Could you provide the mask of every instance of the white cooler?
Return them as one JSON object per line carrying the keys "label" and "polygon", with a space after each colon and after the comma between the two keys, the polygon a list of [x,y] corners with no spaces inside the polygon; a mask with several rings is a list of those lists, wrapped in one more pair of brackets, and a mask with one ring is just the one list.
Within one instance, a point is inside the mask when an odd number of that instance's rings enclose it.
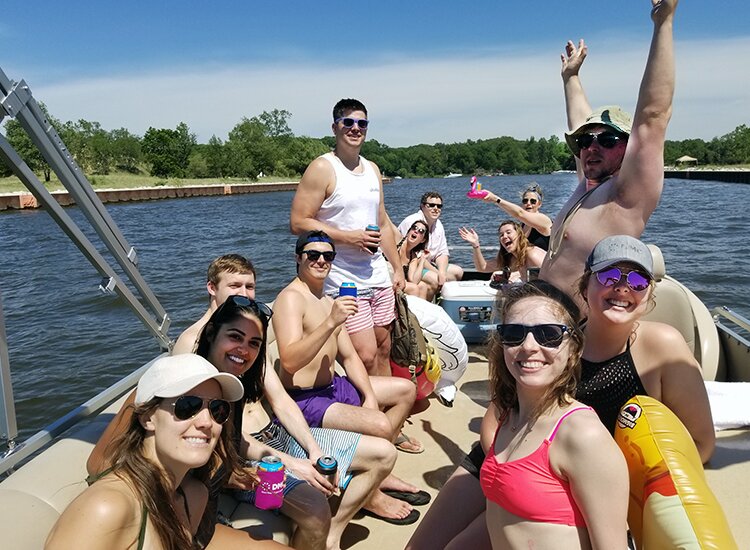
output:
{"label": "white cooler", "polygon": [[459,329],[467,343],[483,343],[486,339],[490,330],[494,330],[497,323],[493,314],[493,307],[498,291],[489,287],[489,281],[468,280],[466,281],[451,281],[444,284],[441,291],[442,300],[441,305]]}

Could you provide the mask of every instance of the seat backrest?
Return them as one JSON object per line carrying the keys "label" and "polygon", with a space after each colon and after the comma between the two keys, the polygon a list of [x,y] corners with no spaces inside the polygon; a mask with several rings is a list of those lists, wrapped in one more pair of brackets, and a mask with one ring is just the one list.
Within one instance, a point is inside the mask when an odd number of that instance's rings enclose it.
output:
{"label": "seat backrest", "polygon": [[702,368],[704,379],[713,381],[716,377],[719,364],[719,347],[718,334],[707,309],[693,293],[680,283],[666,274],[666,268],[663,256],[659,248],[654,245],[648,245],[654,261],[654,276],[656,283],[654,294],[655,307],[645,316],[644,320],[660,322],[670,325],[679,331]]}

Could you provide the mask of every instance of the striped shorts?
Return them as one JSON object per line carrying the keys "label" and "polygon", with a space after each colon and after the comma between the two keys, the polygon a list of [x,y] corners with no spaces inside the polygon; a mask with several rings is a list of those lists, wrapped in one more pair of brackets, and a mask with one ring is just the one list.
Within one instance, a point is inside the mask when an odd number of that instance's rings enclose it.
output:
{"label": "striped shorts", "polygon": [[348,318],[345,325],[348,333],[352,334],[372,328],[373,326],[384,327],[389,325],[395,318],[395,295],[392,287],[387,287],[383,288],[373,288],[371,293],[362,292],[362,296],[358,295],[357,300],[358,310],[356,314]]}
{"label": "striped shorts", "polygon": [[[311,433],[323,452],[323,456],[333,456],[338,463],[339,486],[342,490],[346,488],[353,475],[349,470],[362,434],[340,430],[325,428],[310,428]],[[256,439],[276,450],[283,452],[297,458],[308,458],[307,453],[295,439],[279,424],[272,422],[263,430],[255,435]],[[298,485],[305,482],[294,475],[292,470],[286,469],[286,484],[284,495],[288,494]],[[233,490],[232,493],[238,501],[254,504],[255,491],[249,490]],[[252,466],[257,466],[260,461],[252,461]]]}

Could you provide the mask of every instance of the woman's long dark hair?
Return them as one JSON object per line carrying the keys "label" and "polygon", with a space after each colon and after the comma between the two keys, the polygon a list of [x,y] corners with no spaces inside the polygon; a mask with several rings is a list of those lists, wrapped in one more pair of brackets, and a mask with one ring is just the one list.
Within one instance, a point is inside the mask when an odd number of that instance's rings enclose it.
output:
{"label": "woman's long dark hair", "polygon": [[[583,349],[583,335],[579,327],[580,321],[580,311],[576,304],[563,292],[554,286],[542,280],[536,280],[508,290],[505,294],[500,318],[505,319],[510,309],[520,301],[527,298],[538,297],[550,300],[558,311],[563,322],[569,329],[569,347],[570,353],[567,364],[560,375],[553,382],[532,413],[532,422],[555,404],[562,407],[571,400],[580,377],[581,368],[580,359]],[[515,379],[510,373],[505,362],[502,343],[496,331],[490,339],[489,363],[490,369],[491,399],[503,416],[513,409],[518,409],[518,399]]]}
{"label": "woman's long dark hair", "polygon": [[411,260],[415,257],[417,253],[426,248],[429,242],[429,227],[426,222],[425,222],[418,218],[411,226],[407,232],[407,235],[402,238],[397,245],[398,251],[404,245],[408,235],[408,232],[412,230],[417,224],[422,224],[425,230],[424,237],[422,242],[418,244],[410,251],[408,260]]}
{"label": "woman's long dark hair", "polygon": [[[519,271],[525,267],[527,255],[530,244],[526,236],[520,223],[514,220],[509,219],[501,222],[498,227],[498,235],[502,226],[509,225],[513,225],[518,235],[518,241],[515,255],[508,251],[501,245],[496,260],[497,265],[496,269],[499,270],[506,268],[511,271],[516,267]],[[516,266],[511,265],[515,258]]]}
{"label": "woman's long dark hair", "polygon": [[244,400],[254,402],[260,400],[263,395],[263,381],[265,372],[266,344],[269,319],[265,314],[261,312],[254,300],[249,300],[249,305],[239,305],[230,297],[214,312],[206,324],[199,337],[196,354],[208,359],[212,347],[219,332],[224,325],[232,322],[238,318],[249,314],[260,321],[262,326],[262,342],[257,357],[252,365],[244,374],[239,377],[245,389]]}
{"label": "woman's long dark hair", "polygon": [[[107,452],[114,474],[128,484],[147,511],[151,522],[163,547],[170,549],[184,548],[189,549],[196,548],[192,535],[185,525],[177,520],[174,480],[169,480],[169,474],[162,468],[144,455],[143,444],[148,433],[141,422],[141,417],[152,412],[159,406],[161,399],[155,398],[147,403],[135,406],[130,426],[107,447]],[[231,431],[226,423],[209,460],[204,466],[191,470],[191,476],[207,485],[210,477],[220,466],[225,465],[227,472],[240,472],[238,455],[230,441]]]}

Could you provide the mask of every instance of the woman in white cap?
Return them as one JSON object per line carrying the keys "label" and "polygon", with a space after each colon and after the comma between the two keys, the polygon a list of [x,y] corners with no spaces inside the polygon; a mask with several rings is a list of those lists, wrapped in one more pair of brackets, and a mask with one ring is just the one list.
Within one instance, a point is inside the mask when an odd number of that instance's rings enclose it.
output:
{"label": "woman in white cap", "polygon": [[651,252],[645,244],[630,236],[618,235],[604,238],[595,246],[586,263],[584,274],[579,282],[579,292],[588,305],[589,315],[585,330],[585,345],[582,360],[582,376],[575,397],[594,408],[607,428],[613,433],[619,409],[634,395],[647,395],[662,402],[680,419],[690,433],[704,463],[710,458],[714,450],[715,436],[709,403],[700,367],[679,331],[667,324],[640,320],[652,307],[654,289],[653,262]]}
{"label": "woman in white cap", "polygon": [[136,392],[133,415],[128,428],[107,448],[110,467],[94,479],[89,487],[68,506],[51,531],[45,547],[49,549],[67,548],[194,548],[193,537],[202,518],[208,495],[207,480],[220,463],[239,474],[237,457],[229,440],[230,434],[221,428],[231,415],[231,403],[242,398],[245,389],[233,374],[221,373],[205,359],[191,354],[159,358],[141,377]]}

